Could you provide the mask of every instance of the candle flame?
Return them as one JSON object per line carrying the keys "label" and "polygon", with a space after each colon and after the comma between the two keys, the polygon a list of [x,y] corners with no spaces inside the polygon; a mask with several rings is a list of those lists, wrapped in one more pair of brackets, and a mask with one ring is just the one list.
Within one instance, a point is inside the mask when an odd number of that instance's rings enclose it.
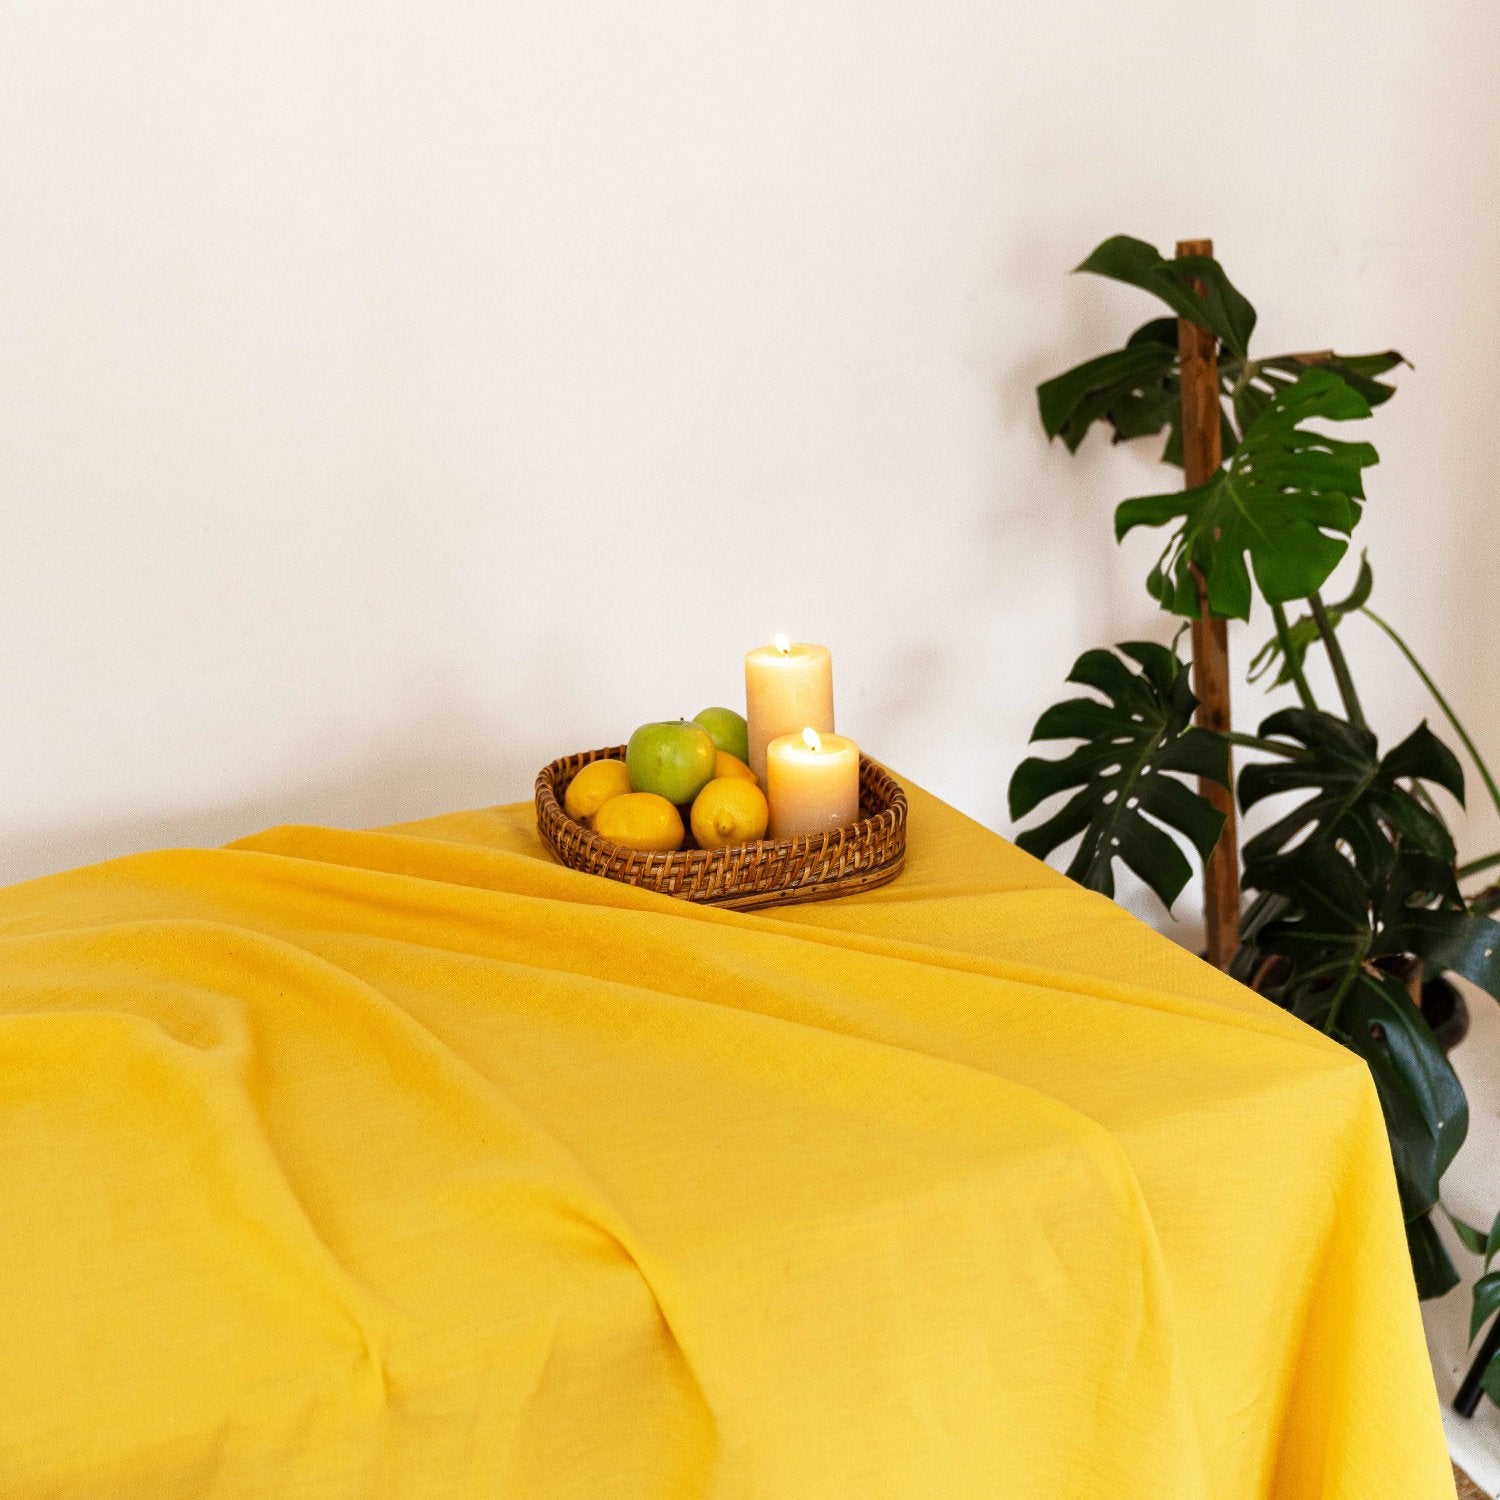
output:
{"label": "candle flame", "polygon": [[789,655],[791,650],[791,644],[788,637],[784,634],[778,632],[773,638],[773,642],[776,649],[781,655]]}
{"label": "candle flame", "polygon": [[822,750],[822,741],[817,731],[810,727],[805,727],[802,732],[802,737],[805,745],[810,751],[818,752]]}

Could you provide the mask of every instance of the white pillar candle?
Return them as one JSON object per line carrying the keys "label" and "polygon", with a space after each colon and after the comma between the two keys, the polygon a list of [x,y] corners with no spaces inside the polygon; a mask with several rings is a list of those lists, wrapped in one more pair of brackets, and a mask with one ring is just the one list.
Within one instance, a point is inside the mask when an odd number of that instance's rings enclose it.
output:
{"label": "white pillar candle", "polygon": [[780,634],[773,645],[756,648],[745,656],[746,699],[750,765],[765,787],[767,772],[767,747],[772,740],[810,727],[823,734],[834,731],[834,717],[831,654],[825,646],[790,642]]}
{"label": "white pillar candle", "polygon": [[769,837],[776,838],[830,832],[856,822],[859,814],[859,750],[852,740],[832,734],[820,734],[809,726],[799,733],[777,737],[767,746],[767,794],[770,808]]}

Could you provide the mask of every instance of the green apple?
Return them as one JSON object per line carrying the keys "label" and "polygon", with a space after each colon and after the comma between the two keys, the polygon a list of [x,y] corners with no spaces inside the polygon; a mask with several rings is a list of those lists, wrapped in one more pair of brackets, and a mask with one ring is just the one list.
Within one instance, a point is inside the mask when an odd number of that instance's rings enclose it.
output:
{"label": "green apple", "polygon": [[696,722],[677,720],[644,724],[633,733],[627,747],[626,766],[633,791],[654,793],[679,806],[689,805],[714,775],[717,758],[716,746],[707,731]]}
{"label": "green apple", "polygon": [[748,728],[746,719],[734,710],[724,707],[710,707],[697,714],[694,721],[706,730],[717,749],[734,756],[742,762],[749,763]]}

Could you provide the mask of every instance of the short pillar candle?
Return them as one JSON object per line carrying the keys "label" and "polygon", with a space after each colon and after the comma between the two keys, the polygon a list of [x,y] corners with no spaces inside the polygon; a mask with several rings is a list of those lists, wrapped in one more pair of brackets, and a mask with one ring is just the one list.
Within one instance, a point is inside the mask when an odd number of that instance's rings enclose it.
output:
{"label": "short pillar candle", "polygon": [[802,834],[819,835],[856,823],[859,815],[859,749],[852,740],[806,727],[800,733],[780,736],[767,746],[767,795],[770,811],[769,836],[774,839]]}
{"label": "short pillar candle", "polygon": [[767,783],[767,746],[777,737],[799,733],[805,726],[825,735],[835,730],[831,654],[826,646],[789,642],[784,635],[778,635],[773,645],[756,648],[745,656],[746,702],[750,764],[764,787]]}

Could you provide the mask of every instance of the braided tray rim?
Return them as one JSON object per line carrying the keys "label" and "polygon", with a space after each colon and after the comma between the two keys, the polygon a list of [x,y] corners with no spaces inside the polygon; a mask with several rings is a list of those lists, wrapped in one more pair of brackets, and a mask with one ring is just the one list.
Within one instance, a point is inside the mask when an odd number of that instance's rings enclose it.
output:
{"label": "braided tray rim", "polygon": [[737,910],[819,901],[876,888],[895,878],[904,863],[908,812],[905,792],[887,770],[865,756],[860,757],[860,819],[833,832],[754,842],[718,850],[689,849],[663,853],[630,849],[610,842],[568,816],[562,804],[568,784],[583,766],[603,758],[625,758],[624,745],[579,752],[554,760],[537,775],[535,794],[538,832],[564,866],[688,901]]}

